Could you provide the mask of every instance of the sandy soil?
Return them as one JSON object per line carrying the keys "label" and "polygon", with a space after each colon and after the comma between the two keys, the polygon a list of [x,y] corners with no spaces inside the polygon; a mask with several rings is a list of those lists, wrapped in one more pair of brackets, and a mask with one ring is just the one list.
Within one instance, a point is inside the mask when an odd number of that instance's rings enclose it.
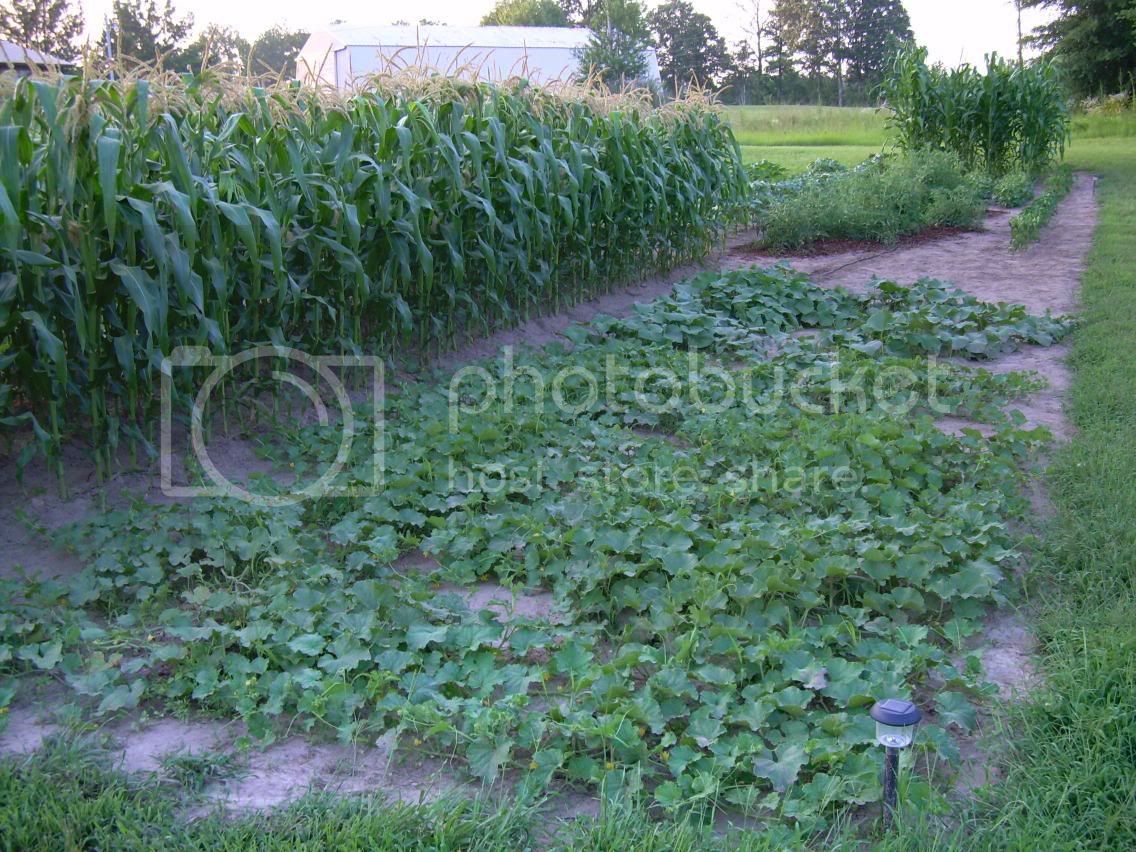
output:
{"label": "sandy soil", "polygon": [[[982,231],[906,243],[891,249],[861,249],[803,258],[762,256],[744,248],[754,237],[743,233],[700,265],[680,269],[577,306],[557,316],[541,318],[465,346],[445,357],[438,366],[451,367],[496,353],[504,345],[540,346],[560,339],[566,327],[601,314],[628,315],[636,304],[666,294],[673,283],[700,270],[787,261],[824,283],[862,289],[875,277],[908,283],[926,276],[948,280],[986,300],[1024,302],[1032,311],[1075,312],[1080,278],[1096,221],[1095,178],[1082,175],[1039,242],[1021,252],[1010,251],[1008,211],[992,210]],[[208,802],[240,811],[271,807],[294,799],[310,789],[333,789],[351,792],[378,789],[395,798],[414,801],[461,784],[434,761],[401,763],[403,753],[388,739],[356,748],[315,743],[296,735],[248,755],[245,775],[207,790]],[[76,559],[55,549],[20,519],[24,511],[48,531],[99,510],[101,500],[83,448],[70,448],[67,454],[69,500],[60,500],[53,475],[33,464],[19,484],[11,462],[0,469],[0,575],[67,576],[80,569]],[[158,771],[162,756],[171,752],[229,748],[241,732],[238,725],[165,719],[143,723],[133,719],[118,723],[112,732],[122,746],[122,766],[130,772]],[[1003,697],[1027,688],[1037,678],[1031,663],[1034,641],[1019,614],[992,614],[978,652]],[[1048,426],[1060,440],[1071,435],[1061,402],[1069,383],[1066,346],[1022,351],[987,364],[991,370],[1038,370],[1050,383],[1049,388],[1017,406],[1031,423]],[[61,729],[50,711],[57,703],[32,694],[12,706],[6,730],[0,734],[0,754],[25,753],[36,749],[44,737]],[[551,594],[516,595],[501,587],[487,584],[461,592],[471,606],[492,608],[501,617],[555,618]],[[161,501],[156,470],[117,475],[102,495],[109,505],[122,505],[132,496]],[[980,768],[986,761],[972,739],[964,737],[960,787],[968,788],[989,780]],[[245,474],[264,467],[237,438],[229,447],[222,438],[216,451]],[[576,796],[557,811],[560,817],[595,812],[595,801]],[[1048,510],[1044,492],[1035,483],[1033,491],[1041,517]],[[963,421],[943,421],[942,428],[957,429],[970,425]],[[407,569],[429,567],[429,560],[419,555],[422,565],[404,564]]]}

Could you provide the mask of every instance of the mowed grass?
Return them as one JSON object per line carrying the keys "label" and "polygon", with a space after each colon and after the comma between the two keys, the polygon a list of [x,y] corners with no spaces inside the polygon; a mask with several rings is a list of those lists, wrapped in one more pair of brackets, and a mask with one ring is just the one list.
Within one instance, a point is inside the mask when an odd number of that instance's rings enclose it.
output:
{"label": "mowed grass", "polygon": [[804,171],[809,165],[818,159],[832,159],[848,166],[853,166],[880,152],[880,146],[742,146],[743,161],[747,163],[769,160],[788,169],[793,173]]}
{"label": "mowed grass", "polygon": [[881,151],[887,139],[884,112],[868,108],[848,108],[813,106],[755,106],[725,108],[725,116],[741,147],[744,161],[748,163],[769,160],[785,167],[794,173],[802,171],[816,159],[832,159],[850,167]]}
{"label": "mowed grass", "polygon": [[1017,837],[1034,848],[1136,849],[1136,392],[1136,174],[1136,145],[1123,138],[1074,142],[1068,157],[1074,167],[1099,174],[1100,220],[1082,290],[1084,324],[1076,338],[1071,361],[1075,376],[1069,410],[1079,434],[1057,457],[1050,473],[1050,493],[1059,513],[1048,537],[1047,559],[1037,569],[1036,585],[1043,613],[1036,627],[1043,646],[1042,668],[1049,686],[1010,716],[1015,745],[991,831]]}
{"label": "mowed grass", "polygon": [[880,147],[888,136],[886,125],[886,111],[870,108],[811,106],[751,106],[747,107],[730,107],[725,110],[726,117],[739,143],[744,146],[803,146],[810,147],[857,146]]}

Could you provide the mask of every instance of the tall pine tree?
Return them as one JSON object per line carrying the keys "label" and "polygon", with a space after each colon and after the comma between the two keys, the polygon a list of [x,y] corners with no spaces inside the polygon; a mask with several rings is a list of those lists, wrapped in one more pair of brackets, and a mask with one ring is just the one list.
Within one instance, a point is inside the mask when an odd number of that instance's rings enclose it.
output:
{"label": "tall pine tree", "polygon": [[849,4],[852,8],[849,19],[847,76],[849,80],[875,86],[881,82],[900,48],[915,41],[909,15],[901,0],[852,0]]}
{"label": "tall pine tree", "polygon": [[601,0],[593,9],[588,25],[593,33],[588,45],[579,52],[580,68],[586,73],[596,73],[609,88],[619,89],[639,82],[646,68],[645,51],[649,44],[649,32],[643,7],[637,0]]}

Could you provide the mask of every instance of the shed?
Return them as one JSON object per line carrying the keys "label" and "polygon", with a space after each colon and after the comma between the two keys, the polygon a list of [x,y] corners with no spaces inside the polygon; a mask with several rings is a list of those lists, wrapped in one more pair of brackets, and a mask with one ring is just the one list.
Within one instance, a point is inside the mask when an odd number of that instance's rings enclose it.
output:
{"label": "shed", "polygon": [[[579,67],[578,53],[587,45],[592,32],[581,28],[497,26],[474,27],[424,26],[341,27],[312,33],[297,57],[297,76],[300,81],[330,86],[342,90],[375,73],[412,67],[431,68],[447,75],[493,81],[521,75],[540,83],[566,79],[576,73]],[[660,78],[655,50],[648,49],[646,78],[656,81]]]}

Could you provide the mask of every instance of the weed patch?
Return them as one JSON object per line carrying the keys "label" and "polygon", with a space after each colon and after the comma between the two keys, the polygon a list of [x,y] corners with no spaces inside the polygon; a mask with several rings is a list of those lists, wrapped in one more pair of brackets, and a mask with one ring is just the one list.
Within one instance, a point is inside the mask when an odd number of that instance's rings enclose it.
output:
{"label": "weed patch", "polygon": [[904,236],[938,226],[973,227],[985,209],[981,190],[975,181],[969,179],[955,159],[946,153],[924,153],[898,159],[876,157],[849,171],[835,161],[818,161],[802,176],[788,180],[769,180],[770,166],[763,166],[752,186],[756,224],[761,228],[764,245],[777,249],[792,249],[823,240],[862,240],[891,243]]}

